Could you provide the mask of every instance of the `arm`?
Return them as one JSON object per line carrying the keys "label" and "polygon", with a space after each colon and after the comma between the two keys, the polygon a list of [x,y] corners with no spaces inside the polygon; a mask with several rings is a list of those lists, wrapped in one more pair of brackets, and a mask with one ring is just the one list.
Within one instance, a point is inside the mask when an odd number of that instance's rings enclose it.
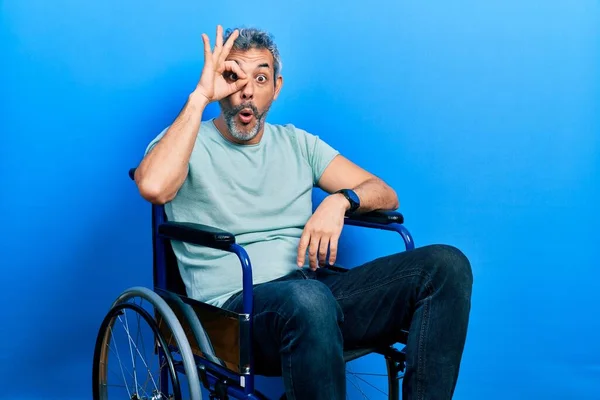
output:
{"label": "arm", "polygon": [[[345,188],[354,189],[360,199],[361,206],[358,211],[363,213],[375,210],[393,210],[398,208],[398,200],[395,191],[380,179],[356,165],[341,155],[337,155],[325,169],[317,183],[318,187],[331,194],[323,200],[305,226],[298,247],[297,263],[299,267],[304,265],[307,249],[311,269],[316,269],[319,264],[323,265],[327,262],[333,265],[336,259],[338,242],[344,223],[344,216],[350,205],[347,199],[341,194],[332,194],[341,189]],[[326,261],[328,249],[330,258]]]}
{"label": "arm", "polygon": [[[189,161],[197,136],[201,122],[201,118],[205,108],[210,102],[217,101],[238,91],[247,84],[248,79],[246,75],[235,62],[226,60],[239,33],[236,29],[223,46],[223,28],[218,25],[214,51],[211,51],[210,43],[207,34],[202,35],[204,46],[204,65],[200,79],[196,87],[189,97],[183,109],[165,134],[150,152],[146,155],[137,169],[134,177],[141,195],[152,203],[163,204],[172,200],[187,177]],[[236,80],[231,79],[232,74],[237,76]]]}
{"label": "arm", "polygon": [[353,189],[360,199],[360,208],[356,211],[362,213],[378,210],[396,210],[400,206],[396,192],[381,179],[363,169],[341,155],[337,155],[332,161],[323,173],[318,183],[318,187],[329,193],[345,206],[345,210],[349,209],[350,205],[343,195],[334,193],[341,189]]}
{"label": "arm", "polygon": [[156,204],[163,204],[173,199],[187,176],[189,161],[200,126],[202,114],[207,104],[206,98],[198,93],[193,92],[189,97],[183,109],[165,134],[150,152],[144,158],[136,170],[135,175],[135,180],[141,195],[147,200]]}

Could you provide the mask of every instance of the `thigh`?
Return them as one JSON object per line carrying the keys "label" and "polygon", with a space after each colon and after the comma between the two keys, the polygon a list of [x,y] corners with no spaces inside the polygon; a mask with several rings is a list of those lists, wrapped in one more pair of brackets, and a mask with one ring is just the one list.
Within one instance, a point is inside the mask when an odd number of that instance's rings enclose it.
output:
{"label": "thigh", "polygon": [[[255,317],[261,313],[268,312],[285,312],[285,307],[289,306],[289,302],[285,302],[286,298],[286,293],[299,285],[303,285],[303,282],[308,280],[307,275],[299,270],[280,278],[269,282],[258,284],[253,286],[253,312]],[[239,313],[243,312],[243,298],[241,290],[225,302],[222,308]]]}
{"label": "thigh", "polygon": [[402,330],[408,330],[412,314],[420,291],[424,289],[429,281],[429,273],[425,265],[430,252],[428,246],[417,249],[381,257],[343,272],[339,272],[328,269],[320,269],[316,271],[315,278],[329,287],[344,313],[344,322],[342,329],[346,348],[362,346],[374,346],[394,343],[398,341]]}
{"label": "thigh", "polygon": [[[324,284],[314,279],[308,279],[305,273],[299,271],[277,280],[253,286],[253,340],[257,372],[261,374],[269,375],[281,373],[281,349],[283,345],[297,335],[308,329],[320,330],[319,325],[327,321],[336,321],[339,325],[344,317],[341,309],[335,300],[329,288]],[[224,305],[226,309],[240,313],[243,306],[242,296],[240,292]]]}

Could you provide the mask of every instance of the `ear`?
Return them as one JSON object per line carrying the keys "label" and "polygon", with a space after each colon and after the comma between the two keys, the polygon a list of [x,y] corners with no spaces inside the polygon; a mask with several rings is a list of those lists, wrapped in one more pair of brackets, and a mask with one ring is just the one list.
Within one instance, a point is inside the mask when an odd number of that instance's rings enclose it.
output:
{"label": "ear", "polygon": [[274,100],[276,100],[280,92],[283,85],[283,78],[280,74],[277,78],[275,85],[275,93],[273,99]]}

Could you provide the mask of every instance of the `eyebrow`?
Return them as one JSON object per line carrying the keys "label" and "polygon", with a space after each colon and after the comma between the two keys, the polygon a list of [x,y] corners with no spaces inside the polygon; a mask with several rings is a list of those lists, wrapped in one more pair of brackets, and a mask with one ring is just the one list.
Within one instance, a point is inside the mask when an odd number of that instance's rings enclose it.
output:
{"label": "eyebrow", "polygon": [[[264,68],[270,68],[270,67],[269,63],[263,63],[259,65],[258,64],[257,69]],[[236,59],[232,60],[235,62],[241,67],[241,65],[238,60],[234,60]]]}

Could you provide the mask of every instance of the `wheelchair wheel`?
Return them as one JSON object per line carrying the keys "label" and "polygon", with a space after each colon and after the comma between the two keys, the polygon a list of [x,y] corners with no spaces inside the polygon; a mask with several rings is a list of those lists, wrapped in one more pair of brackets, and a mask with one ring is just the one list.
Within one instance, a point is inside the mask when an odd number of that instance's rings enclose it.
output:
{"label": "wheelchair wheel", "polygon": [[348,399],[359,399],[398,400],[400,397],[400,381],[403,377],[404,363],[399,363],[391,358],[385,357],[380,354],[373,353],[364,357],[347,363],[346,366],[346,386]]}
{"label": "wheelchair wheel", "polygon": [[162,298],[153,291],[143,287],[135,287],[127,290],[118,297],[103,320],[97,338],[94,355],[93,368],[93,400],[102,400],[122,398],[133,400],[178,400],[183,398],[193,400],[202,400],[197,370],[192,351],[183,329],[173,312]]}

